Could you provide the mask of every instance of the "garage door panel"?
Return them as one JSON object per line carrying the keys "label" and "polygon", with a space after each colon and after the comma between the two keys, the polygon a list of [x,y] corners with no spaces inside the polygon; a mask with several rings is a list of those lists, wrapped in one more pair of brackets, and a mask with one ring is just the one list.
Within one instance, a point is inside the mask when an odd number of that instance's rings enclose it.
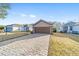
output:
{"label": "garage door panel", "polygon": [[35,27],[35,32],[38,33],[50,33],[50,27]]}

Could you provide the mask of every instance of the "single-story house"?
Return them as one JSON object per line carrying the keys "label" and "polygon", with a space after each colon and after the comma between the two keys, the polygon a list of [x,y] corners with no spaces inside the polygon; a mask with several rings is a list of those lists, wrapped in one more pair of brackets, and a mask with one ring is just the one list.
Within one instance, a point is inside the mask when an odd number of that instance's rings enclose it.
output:
{"label": "single-story house", "polygon": [[63,30],[64,32],[71,33],[79,33],[79,22],[69,22],[65,24],[64,23]]}
{"label": "single-story house", "polygon": [[52,23],[42,20],[40,20],[34,24],[33,25],[33,33],[50,33],[48,34],[52,33]]}
{"label": "single-story house", "polygon": [[4,27],[4,32],[8,32],[17,31],[25,31],[29,30],[28,26],[21,25],[13,24],[12,25],[8,25]]}

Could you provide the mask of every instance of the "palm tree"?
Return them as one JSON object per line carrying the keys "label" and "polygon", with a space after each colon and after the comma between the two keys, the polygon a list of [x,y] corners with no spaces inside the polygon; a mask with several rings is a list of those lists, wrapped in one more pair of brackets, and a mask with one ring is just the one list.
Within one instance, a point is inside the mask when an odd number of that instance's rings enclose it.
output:
{"label": "palm tree", "polygon": [[[4,20],[6,17],[8,13],[8,11],[10,8],[10,4],[6,3],[0,3],[0,19]],[[7,28],[6,27],[6,29],[7,29]],[[7,35],[7,32],[6,33]]]}

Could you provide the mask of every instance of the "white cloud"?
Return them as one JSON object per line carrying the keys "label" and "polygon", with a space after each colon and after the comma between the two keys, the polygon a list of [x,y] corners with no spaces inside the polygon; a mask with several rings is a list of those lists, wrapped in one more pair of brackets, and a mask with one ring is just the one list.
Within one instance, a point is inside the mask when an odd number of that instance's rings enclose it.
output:
{"label": "white cloud", "polygon": [[32,15],[28,15],[33,18],[37,16],[31,14]]}
{"label": "white cloud", "polygon": [[53,16],[49,16],[51,18],[55,18]]}
{"label": "white cloud", "polygon": [[22,17],[26,17],[28,15],[24,14],[21,14]]}

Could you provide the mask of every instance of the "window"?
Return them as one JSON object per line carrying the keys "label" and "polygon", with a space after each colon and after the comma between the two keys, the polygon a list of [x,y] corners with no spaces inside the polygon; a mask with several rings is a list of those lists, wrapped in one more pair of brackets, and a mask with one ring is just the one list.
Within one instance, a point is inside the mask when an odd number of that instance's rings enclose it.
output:
{"label": "window", "polygon": [[70,30],[72,30],[72,26],[70,26]]}

